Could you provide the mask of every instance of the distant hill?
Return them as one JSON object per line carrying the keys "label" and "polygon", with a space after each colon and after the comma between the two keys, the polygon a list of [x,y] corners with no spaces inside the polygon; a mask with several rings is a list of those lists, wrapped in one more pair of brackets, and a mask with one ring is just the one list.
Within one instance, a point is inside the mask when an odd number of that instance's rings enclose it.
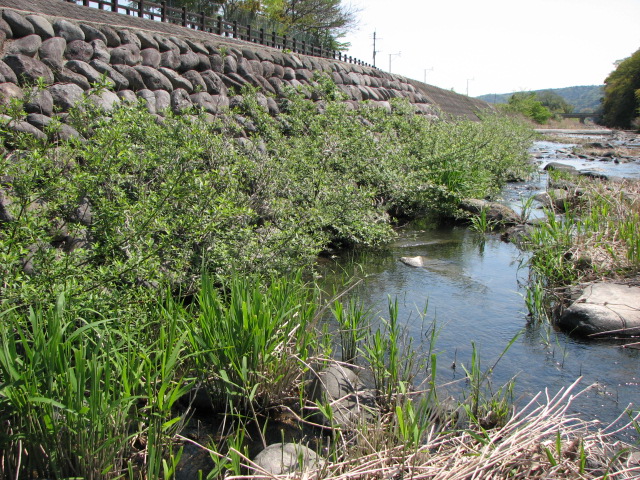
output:
{"label": "distant hill", "polygon": [[[604,85],[595,85],[591,86],[578,86],[554,89],[535,90],[534,93],[550,91],[564,98],[570,104],[574,106],[574,113],[588,113],[598,111],[601,107],[601,100],[603,97]],[[503,94],[489,94],[476,97],[489,103],[507,103],[509,98],[516,92]]]}

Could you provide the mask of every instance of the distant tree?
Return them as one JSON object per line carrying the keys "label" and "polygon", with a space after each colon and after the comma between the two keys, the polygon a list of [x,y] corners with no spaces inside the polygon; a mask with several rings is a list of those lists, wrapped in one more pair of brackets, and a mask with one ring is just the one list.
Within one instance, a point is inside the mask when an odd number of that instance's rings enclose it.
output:
{"label": "distant tree", "polygon": [[341,48],[349,46],[339,41],[358,25],[357,10],[350,6],[346,7],[341,4],[341,0],[283,0],[284,6],[284,20],[294,28],[314,34],[327,43],[333,43],[335,48]]}
{"label": "distant tree", "polygon": [[537,93],[535,99],[540,102],[543,106],[547,107],[552,113],[572,113],[573,109],[573,105],[569,104],[563,97],[554,92],[550,90],[545,90]]}
{"label": "distant tree", "polygon": [[532,92],[519,92],[512,95],[509,99],[507,105],[499,105],[506,111],[515,113],[519,113],[531,119],[537,123],[543,124],[553,116],[553,113],[536,98],[536,93]]}
{"label": "distant tree", "polygon": [[342,0],[167,0],[170,6],[185,6],[189,10],[197,13],[204,12],[208,15],[216,15],[220,13],[226,18],[241,21],[245,23],[252,23],[258,15],[278,23],[279,28],[273,28],[283,33],[296,32],[306,34],[313,38],[327,48],[336,49],[343,49],[349,46],[340,41],[346,34],[357,26],[357,10],[350,6],[342,5]]}
{"label": "distant tree", "polygon": [[619,62],[616,69],[609,75],[605,81],[605,91],[603,103],[603,120],[604,124],[611,127],[624,128],[631,128],[640,116],[639,108],[640,104],[640,48],[631,56]]}

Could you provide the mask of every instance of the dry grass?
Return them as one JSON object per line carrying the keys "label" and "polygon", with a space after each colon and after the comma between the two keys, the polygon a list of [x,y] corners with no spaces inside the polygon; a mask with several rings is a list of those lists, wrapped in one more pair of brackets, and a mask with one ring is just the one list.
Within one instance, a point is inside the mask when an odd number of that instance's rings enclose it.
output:
{"label": "dry grass", "polygon": [[229,477],[227,479],[320,478],[330,480],[373,479],[485,480],[496,479],[640,479],[640,466],[630,464],[628,445],[613,441],[613,436],[623,429],[631,428],[633,420],[618,428],[614,426],[601,430],[596,422],[586,422],[567,413],[574,398],[587,390],[574,394],[578,380],[573,385],[552,397],[547,392],[539,394],[521,410],[515,413],[504,427],[487,431],[480,428],[442,432],[431,429],[423,447],[409,450],[401,444],[363,454],[362,448],[375,434],[370,427],[359,432],[350,452],[346,452],[341,460],[324,465],[320,470],[287,476],[270,475],[245,458],[246,467],[255,474]]}

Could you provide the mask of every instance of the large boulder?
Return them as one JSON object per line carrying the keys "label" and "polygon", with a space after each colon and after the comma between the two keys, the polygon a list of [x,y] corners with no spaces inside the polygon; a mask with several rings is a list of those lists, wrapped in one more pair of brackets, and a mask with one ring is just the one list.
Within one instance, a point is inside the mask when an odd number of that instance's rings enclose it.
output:
{"label": "large boulder", "polygon": [[8,82],[16,84],[18,83],[17,78],[15,74],[11,68],[2,61],[0,59],[0,79],[4,82]]}
{"label": "large boulder", "polygon": [[106,74],[115,84],[116,90],[123,90],[129,88],[129,82],[126,77],[118,72],[112,67],[107,63],[100,60],[95,59],[90,62],[91,66],[97,71],[102,74]]}
{"label": "large boulder", "polygon": [[41,60],[46,64],[55,69],[61,69],[65,63],[64,54],[66,50],[67,42],[64,38],[58,37],[54,37],[44,41],[39,49],[39,55]]}
{"label": "large boulder", "polygon": [[111,48],[115,48],[119,47],[121,43],[120,38],[118,34],[114,29],[107,25],[98,25],[97,28],[104,36],[106,39],[106,45]]}
{"label": "large boulder", "polygon": [[570,165],[559,163],[561,162],[550,162],[544,166],[544,171],[556,171],[561,172],[572,175],[576,175],[580,172],[576,168]]}
{"label": "large boulder", "polygon": [[201,75],[197,71],[193,70],[189,70],[182,74],[183,78],[187,80],[192,86],[194,91],[207,91],[208,87],[207,83],[204,80]]}
{"label": "large boulder", "polygon": [[628,336],[640,334],[640,287],[606,282],[593,283],[585,289],[582,294],[559,318],[556,324],[564,331],[580,336]]}
{"label": "large boulder", "polygon": [[4,83],[0,83],[0,105],[7,106],[11,103],[11,99],[15,98],[20,99],[24,98],[24,93],[22,89],[13,82],[8,82]]}
{"label": "large boulder", "polygon": [[158,71],[150,67],[139,65],[134,67],[133,67],[140,75],[146,87],[151,90],[155,90],[162,89],[170,92],[173,91],[173,86],[168,78]]}
{"label": "large boulder", "polygon": [[4,56],[4,61],[14,72],[20,83],[35,84],[39,78],[43,79],[45,84],[52,84],[54,81],[53,73],[50,68],[39,60],[19,54]]}
{"label": "large boulder", "polygon": [[160,52],[156,49],[150,48],[140,50],[141,60],[141,65],[146,66],[156,69],[160,66],[161,56]]}
{"label": "large boulder", "polygon": [[107,39],[105,35],[98,29],[86,24],[81,24],[80,27],[85,35],[85,41],[89,43],[95,40],[99,40],[106,45]]}
{"label": "large boulder", "polygon": [[89,62],[93,58],[94,50],[93,46],[91,44],[81,40],[74,40],[74,41],[67,43],[64,56],[69,60],[77,60],[85,62]]}
{"label": "large boulder", "polygon": [[279,475],[295,473],[304,473],[306,478],[310,471],[320,469],[324,462],[314,451],[305,446],[292,443],[277,443],[268,446],[257,455],[253,461],[258,468],[256,473],[263,473],[263,471],[273,475]]}
{"label": "large boulder", "polygon": [[206,85],[207,92],[213,95],[227,95],[228,90],[226,86],[220,77],[212,70],[208,70],[200,73],[200,78],[202,78]]}
{"label": "large boulder", "polygon": [[30,35],[34,34],[35,32],[33,25],[24,17],[18,13],[12,10],[6,10],[6,9],[2,11],[2,17],[11,28],[12,33],[14,38],[19,38]]}
{"label": "large boulder", "polygon": [[64,38],[67,42],[71,42],[75,40],[85,40],[85,34],[79,26],[64,19],[56,19],[53,24],[53,28],[56,36]]}
{"label": "large boulder", "polygon": [[42,44],[42,41],[39,35],[33,34],[20,38],[9,45],[9,47],[7,50],[8,53],[21,54],[31,57],[35,57],[35,56]]}
{"label": "large boulder", "polygon": [[168,78],[172,85],[174,89],[181,88],[185,90],[189,93],[193,92],[193,85],[188,80],[184,78],[174,70],[163,67],[159,67],[158,71]]}
{"label": "large boulder", "polygon": [[42,114],[50,117],[53,115],[54,109],[53,98],[51,94],[48,90],[39,90],[34,88],[28,98],[27,102],[24,105],[24,109],[27,113]]}
{"label": "large boulder", "polygon": [[46,135],[40,130],[29,123],[25,121],[11,119],[11,118],[4,115],[0,115],[0,124],[12,131],[19,133],[31,135],[40,140],[46,140]]}
{"label": "large boulder", "polygon": [[111,55],[106,43],[99,39],[93,39],[90,43],[94,50],[93,60],[98,60],[106,63],[110,63]]}
{"label": "large boulder", "polygon": [[63,111],[67,111],[77,103],[83,99],[84,92],[82,88],[75,84],[57,84],[47,88],[52,97],[54,105]]}
{"label": "large boulder", "polygon": [[497,222],[504,225],[511,225],[519,223],[518,215],[510,208],[497,202],[491,202],[486,200],[476,199],[466,199],[460,202],[459,208],[464,211],[476,215],[486,212],[486,217],[489,222]]}
{"label": "large boulder", "polygon": [[190,97],[187,91],[183,89],[179,88],[171,93],[170,101],[170,105],[173,112],[178,114],[183,112],[189,109],[193,106],[193,102]]}
{"label": "large boulder", "polygon": [[128,88],[134,91],[138,91],[146,88],[145,84],[140,73],[133,67],[121,64],[115,64],[117,65],[112,65],[113,69],[125,77],[129,85]]}
{"label": "large boulder", "polygon": [[56,82],[63,83],[72,83],[78,86],[84,90],[88,90],[92,87],[86,77],[67,68],[63,66],[63,68],[56,70],[54,74]]}
{"label": "large boulder", "polygon": [[111,112],[120,102],[120,100],[116,93],[108,90],[104,90],[98,94],[94,94],[89,96],[89,100],[98,108],[107,112]]}
{"label": "large boulder", "polygon": [[537,194],[534,198],[543,205],[551,208],[558,212],[562,212],[566,211],[566,206],[572,201],[572,197],[568,191],[563,189],[553,189]]}
{"label": "large boulder", "polygon": [[134,66],[139,65],[142,61],[142,57],[139,49],[136,45],[132,44],[125,44],[121,46],[113,49],[112,49],[110,53],[110,60],[112,64],[122,64],[130,66]]}
{"label": "large boulder", "polygon": [[[99,72],[89,64],[85,62],[78,60],[69,60],[65,65],[68,69],[74,72],[83,76],[91,83],[100,83],[102,80],[102,74]],[[106,82],[108,85],[115,86],[115,82],[106,77]]]}
{"label": "large boulder", "polygon": [[333,427],[348,428],[353,427],[365,420],[371,418],[375,408],[375,399],[371,392],[362,388],[362,384],[355,372],[343,365],[335,364],[316,374],[309,386],[309,397],[312,401],[320,404],[327,405],[331,408],[331,418],[327,418],[324,414],[317,412],[315,416],[318,422]]}

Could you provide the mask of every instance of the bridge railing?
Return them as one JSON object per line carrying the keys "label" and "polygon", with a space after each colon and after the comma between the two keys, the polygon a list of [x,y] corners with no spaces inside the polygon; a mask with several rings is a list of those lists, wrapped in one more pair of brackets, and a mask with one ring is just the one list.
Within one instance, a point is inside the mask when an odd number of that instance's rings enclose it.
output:
{"label": "bridge railing", "polygon": [[125,5],[120,4],[120,0],[65,0],[66,2],[104,10],[177,25],[230,38],[236,39],[301,54],[338,60],[363,66],[371,67],[373,66],[339,51],[326,49],[322,46],[298,40],[295,36],[279,35],[275,31],[267,32],[262,28],[256,28],[248,24],[241,24],[236,21],[228,21],[220,16],[213,17],[207,16],[204,12],[196,13],[188,11],[185,7],[179,8],[168,6],[165,1],[158,3],[147,0],[130,1]]}

